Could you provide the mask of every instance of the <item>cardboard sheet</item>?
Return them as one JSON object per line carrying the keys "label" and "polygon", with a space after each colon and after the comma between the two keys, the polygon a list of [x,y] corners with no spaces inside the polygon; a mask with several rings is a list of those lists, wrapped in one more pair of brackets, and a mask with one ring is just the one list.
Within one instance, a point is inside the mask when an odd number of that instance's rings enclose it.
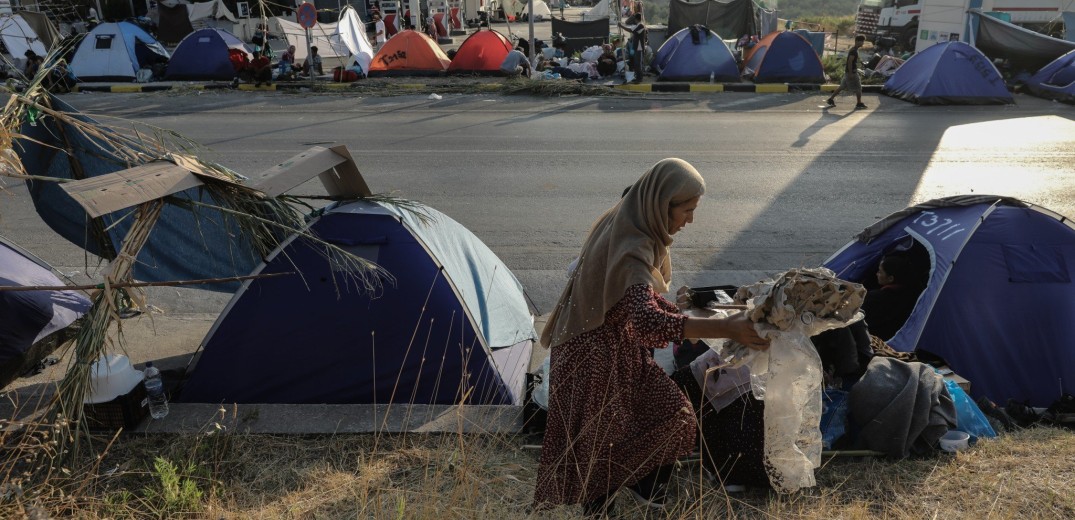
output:
{"label": "cardboard sheet", "polygon": [[116,211],[161,198],[194,187],[200,186],[204,183],[185,168],[168,161],[156,161],[151,163],[106,175],[61,184],[61,188],[86,210],[89,216],[95,218]]}
{"label": "cardboard sheet", "polygon": [[329,196],[344,198],[365,197],[372,194],[346,147],[341,145],[329,148],[315,146],[281,163],[262,174],[261,179],[253,187],[271,197],[279,196],[315,177],[319,177]]}

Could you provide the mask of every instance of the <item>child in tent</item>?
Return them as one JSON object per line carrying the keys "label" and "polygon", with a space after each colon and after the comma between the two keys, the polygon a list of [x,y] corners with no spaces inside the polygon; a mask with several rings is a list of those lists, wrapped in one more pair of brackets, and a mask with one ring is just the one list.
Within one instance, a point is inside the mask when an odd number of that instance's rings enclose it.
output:
{"label": "child in tent", "polygon": [[914,309],[923,287],[923,276],[916,273],[917,270],[908,255],[889,254],[882,259],[875,274],[879,287],[868,292],[862,306],[869,333],[884,340],[890,340],[902,327]]}

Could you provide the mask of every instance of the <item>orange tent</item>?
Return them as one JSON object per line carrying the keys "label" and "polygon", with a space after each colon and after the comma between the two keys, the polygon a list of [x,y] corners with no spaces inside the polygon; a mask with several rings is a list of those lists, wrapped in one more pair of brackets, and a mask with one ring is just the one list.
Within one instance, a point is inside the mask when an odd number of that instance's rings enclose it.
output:
{"label": "orange tent", "polygon": [[477,73],[481,74],[500,73],[500,66],[513,47],[507,38],[495,30],[479,30],[468,37],[460,46],[448,69],[449,73]]}
{"label": "orange tent", "polygon": [[446,71],[451,62],[435,41],[426,34],[412,30],[405,30],[390,38],[372,59],[369,72],[369,77],[401,75],[437,75]]}

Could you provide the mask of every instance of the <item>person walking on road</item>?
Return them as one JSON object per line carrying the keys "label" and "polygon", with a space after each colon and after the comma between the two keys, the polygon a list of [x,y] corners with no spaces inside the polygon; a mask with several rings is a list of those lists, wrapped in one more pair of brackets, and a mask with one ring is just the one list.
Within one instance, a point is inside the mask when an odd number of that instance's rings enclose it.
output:
{"label": "person walking on road", "polygon": [[857,35],[855,39],[855,44],[848,52],[845,65],[844,76],[839,86],[826,101],[829,107],[835,107],[835,98],[840,92],[845,91],[852,92],[856,95],[857,103],[855,109],[864,109],[868,107],[862,101],[862,86],[858,71],[860,61],[858,52],[865,42],[865,35]]}

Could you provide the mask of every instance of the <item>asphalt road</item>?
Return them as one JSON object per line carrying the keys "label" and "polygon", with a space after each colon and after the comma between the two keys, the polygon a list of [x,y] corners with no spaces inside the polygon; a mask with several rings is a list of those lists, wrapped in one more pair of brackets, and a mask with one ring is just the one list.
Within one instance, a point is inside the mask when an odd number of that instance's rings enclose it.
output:
{"label": "asphalt road", "polygon": [[[675,237],[673,263],[677,284],[701,285],[748,282],[795,266],[817,266],[864,227],[909,204],[941,196],[969,193],[1012,195],[1075,216],[1072,170],[1075,165],[1075,107],[1022,96],[1010,107],[920,107],[887,97],[866,95],[867,110],[852,111],[853,98],[841,98],[836,109],[824,110],[821,94],[723,94],[613,98],[539,98],[462,95],[366,98],[356,96],[208,91],[203,93],[87,94],[65,96],[74,106],[121,126],[134,121],[177,131],[206,147],[200,155],[252,177],[313,145],[347,144],[372,189],[422,201],[450,215],[476,233],[515,271],[542,313],[552,307],[565,278],[564,268],[577,252],[591,222],[656,160],[677,156],[692,162],[707,179],[708,191],[694,224]],[[9,189],[0,193],[0,231],[66,272],[87,272],[85,255],[53,234],[37,217],[23,189],[8,182]],[[203,297],[170,290],[157,293],[156,305],[172,313],[216,313],[226,301],[226,296]],[[316,180],[296,190],[301,193],[321,193]]]}

